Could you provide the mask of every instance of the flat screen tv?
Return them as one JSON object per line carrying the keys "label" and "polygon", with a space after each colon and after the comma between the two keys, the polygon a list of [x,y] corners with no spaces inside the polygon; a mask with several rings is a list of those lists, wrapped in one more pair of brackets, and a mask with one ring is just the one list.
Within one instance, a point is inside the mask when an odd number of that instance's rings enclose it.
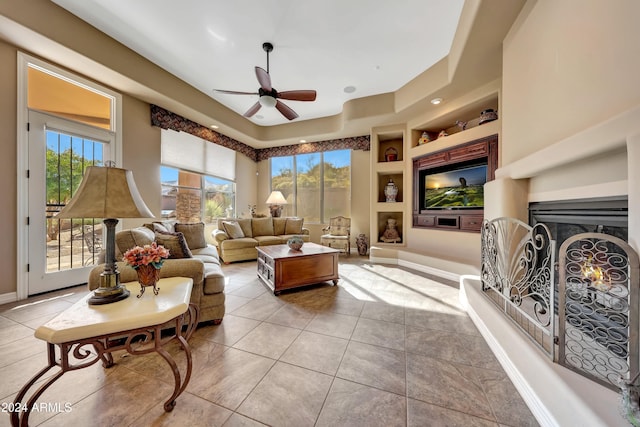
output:
{"label": "flat screen tv", "polygon": [[484,190],[483,186],[486,182],[487,178],[487,164],[467,166],[456,168],[441,172],[434,171],[434,173],[427,172],[424,176],[424,209],[476,209],[483,208],[484,204]]}

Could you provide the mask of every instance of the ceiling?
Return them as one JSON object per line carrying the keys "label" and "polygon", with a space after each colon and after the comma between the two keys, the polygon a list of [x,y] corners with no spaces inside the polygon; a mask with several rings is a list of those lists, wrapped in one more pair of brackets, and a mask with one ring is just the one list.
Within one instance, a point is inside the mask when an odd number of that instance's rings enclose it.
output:
{"label": "ceiling", "polygon": [[[0,2],[0,38],[27,52],[143,102],[156,105],[258,149],[299,143],[303,139],[309,142],[368,135],[372,129],[403,123],[415,128],[427,123],[444,128],[452,126],[460,110],[477,104],[488,95],[495,99],[502,72],[502,43],[527,0],[410,0],[375,2],[360,0],[311,2],[288,0],[246,0],[239,2],[216,0],[188,0],[180,3],[170,0],[31,0],[27,2]],[[266,67],[266,55],[261,46],[266,41],[274,44],[269,66],[273,86],[279,91],[315,89],[319,93],[315,102],[285,101],[300,117],[289,122],[276,111],[263,107],[255,118],[247,119],[242,114],[257,101],[257,95],[223,95],[213,89],[255,92],[258,88],[254,67]],[[437,97],[445,99],[440,105],[431,105],[430,100]],[[351,85],[356,91],[344,92]]]}
{"label": "ceiling", "polygon": [[[412,0],[377,2],[373,8],[370,0],[326,0],[322,1],[274,0],[229,1],[225,0],[194,0],[178,3],[172,0],[52,0],[54,2],[242,116],[258,99],[259,95],[233,95],[216,92],[213,88],[256,93],[259,87],[254,70],[255,65],[267,69],[267,56],[262,47],[263,42],[270,42],[275,46],[269,57],[269,70],[273,86],[279,91],[313,89],[318,92],[315,102],[283,101],[300,115],[297,121],[337,115],[342,111],[344,103],[350,100],[395,91],[443,58],[449,53],[463,6],[464,0]],[[261,126],[271,126],[289,122],[274,108],[262,107],[250,120]]]}

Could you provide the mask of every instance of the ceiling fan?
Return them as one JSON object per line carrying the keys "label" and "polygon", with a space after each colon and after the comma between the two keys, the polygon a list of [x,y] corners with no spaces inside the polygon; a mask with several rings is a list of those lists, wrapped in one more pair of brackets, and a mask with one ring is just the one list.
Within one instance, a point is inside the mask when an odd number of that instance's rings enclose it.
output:
{"label": "ceiling fan", "polygon": [[215,91],[228,94],[251,95],[259,95],[260,97],[258,101],[244,113],[244,117],[251,117],[259,111],[261,107],[275,107],[287,120],[293,120],[299,116],[296,112],[281,101],[279,99],[298,101],[315,101],[316,97],[316,90],[296,90],[279,92],[272,87],[269,72],[269,54],[273,49],[273,45],[266,41],[262,46],[267,55],[267,70],[257,66],[255,68],[256,77],[260,85],[258,92],[245,92],[215,89]]}

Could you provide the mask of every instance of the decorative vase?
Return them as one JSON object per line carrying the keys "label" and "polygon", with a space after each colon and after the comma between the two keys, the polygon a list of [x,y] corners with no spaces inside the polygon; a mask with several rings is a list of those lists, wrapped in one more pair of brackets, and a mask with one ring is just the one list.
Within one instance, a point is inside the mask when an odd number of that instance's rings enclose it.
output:
{"label": "decorative vase", "polygon": [[146,287],[151,286],[153,287],[153,292],[156,296],[160,289],[156,287],[156,284],[159,279],[159,273],[160,269],[156,268],[152,265],[139,265],[136,270],[138,278],[138,281],[141,286],[141,293],[136,297],[140,298],[144,294]]}
{"label": "decorative vase", "polygon": [[356,239],[356,243],[358,251],[359,256],[364,256],[367,254],[368,246],[368,240],[365,234],[359,234]]}
{"label": "decorative vase", "polygon": [[387,184],[384,189],[384,194],[386,198],[386,202],[396,202],[396,198],[398,193],[398,188],[391,178],[390,178],[388,183]]}
{"label": "decorative vase", "polygon": [[493,109],[486,109],[481,112],[480,118],[479,125],[496,120],[497,120],[498,116],[496,111]]}
{"label": "decorative vase", "polygon": [[291,250],[298,251],[300,251],[304,243],[304,240],[299,236],[292,236],[292,237],[288,239],[287,244]]}
{"label": "decorative vase", "polygon": [[397,161],[398,159],[398,151],[395,147],[390,147],[385,150],[385,161],[388,162]]}

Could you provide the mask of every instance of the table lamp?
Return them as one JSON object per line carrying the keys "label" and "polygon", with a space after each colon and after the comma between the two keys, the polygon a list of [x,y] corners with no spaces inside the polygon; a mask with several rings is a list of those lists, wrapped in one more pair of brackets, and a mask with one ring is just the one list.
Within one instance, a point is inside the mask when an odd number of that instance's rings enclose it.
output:
{"label": "table lamp", "polygon": [[272,191],[270,195],[266,201],[267,204],[269,204],[270,212],[272,217],[281,217],[282,205],[288,204],[283,195],[280,191]]}
{"label": "table lamp", "polygon": [[118,222],[118,218],[153,218],[154,216],[145,204],[135,184],[132,171],[114,167],[107,167],[89,166],[85,171],[83,179],[80,186],[71,200],[55,217],[60,219],[73,218],[103,218],[103,222],[106,229],[105,266],[101,278],[100,287],[95,290],[88,303],[92,305],[98,305],[112,303],[129,297],[129,291],[120,284],[120,274],[117,268],[115,256],[115,228]]}

